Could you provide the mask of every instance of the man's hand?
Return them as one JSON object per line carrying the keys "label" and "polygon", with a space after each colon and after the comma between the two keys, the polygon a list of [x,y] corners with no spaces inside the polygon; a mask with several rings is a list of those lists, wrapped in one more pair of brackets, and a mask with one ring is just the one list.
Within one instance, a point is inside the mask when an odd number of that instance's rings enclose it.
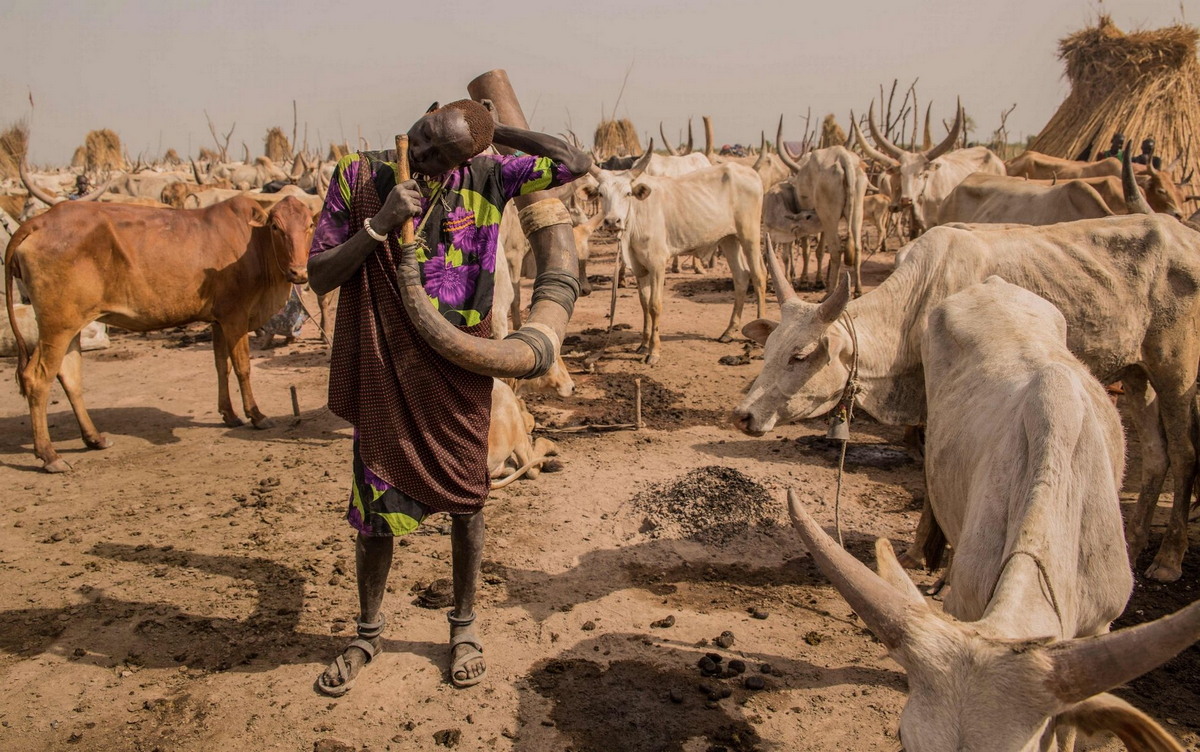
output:
{"label": "man's hand", "polygon": [[415,181],[409,180],[398,184],[390,191],[381,210],[371,220],[371,226],[377,233],[384,234],[390,233],[415,216],[420,211],[420,194]]}

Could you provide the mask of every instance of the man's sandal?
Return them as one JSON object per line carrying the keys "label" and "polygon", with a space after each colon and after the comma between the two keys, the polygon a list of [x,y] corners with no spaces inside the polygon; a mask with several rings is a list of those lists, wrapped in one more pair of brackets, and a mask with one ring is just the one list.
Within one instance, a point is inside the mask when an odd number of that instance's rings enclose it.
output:
{"label": "man's sandal", "polygon": [[350,642],[344,650],[335,658],[334,665],[343,683],[336,685],[325,684],[325,671],[320,674],[315,683],[316,690],[328,696],[340,697],[349,692],[357,678],[357,673],[351,677],[349,665],[345,658],[345,653],[351,648],[357,648],[365,654],[366,660],[358,672],[367,665],[382,651],[375,641],[382,633],[387,621],[382,615],[377,623],[357,622],[357,638]]}
{"label": "man's sandal", "polygon": [[[467,675],[466,664],[483,656],[483,646],[475,634],[474,629],[460,633],[452,637],[450,641],[451,660],[450,677],[451,681],[456,687],[463,688],[473,686],[481,682],[486,675],[487,671],[486,665],[481,673],[473,677]],[[475,622],[475,613],[464,619],[455,617],[451,611],[447,616],[452,627],[469,627]],[[454,658],[456,649],[461,645],[468,645],[474,649],[462,653],[458,658]]]}

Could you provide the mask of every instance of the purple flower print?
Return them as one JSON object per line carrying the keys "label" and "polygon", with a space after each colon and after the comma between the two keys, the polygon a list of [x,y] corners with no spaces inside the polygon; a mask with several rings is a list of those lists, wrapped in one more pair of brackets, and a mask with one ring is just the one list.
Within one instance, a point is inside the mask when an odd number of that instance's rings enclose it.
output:
{"label": "purple flower print", "polygon": [[454,308],[460,308],[474,290],[479,271],[478,267],[472,265],[450,266],[447,260],[445,244],[439,244],[437,254],[429,259],[423,266],[425,277],[425,289],[428,294],[437,298],[440,304]]}
{"label": "purple flower print", "polygon": [[445,226],[450,236],[450,242],[465,255],[473,255],[478,258],[479,262],[488,273],[494,273],[499,224],[476,226],[476,216],[474,212],[463,207],[459,207],[450,211],[445,220]]}

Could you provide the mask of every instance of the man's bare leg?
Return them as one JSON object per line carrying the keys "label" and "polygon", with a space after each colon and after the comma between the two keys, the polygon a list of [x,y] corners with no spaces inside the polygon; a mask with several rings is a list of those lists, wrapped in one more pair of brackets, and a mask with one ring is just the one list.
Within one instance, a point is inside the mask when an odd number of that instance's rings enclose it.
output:
{"label": "man's bare leg", "polygon": [[[378,624],[381,619],[381,608],[394,552],[393,537],[370,537],[359,534],[356,539],[356,574],[360,605],[359,624]],[[343,676],[334,663],[327,668],[321,680],[326,686],[336,687],[354,678],[370,657],[360,647],[348,646],[342,655],[347,666],[347,675]],[[378,648],[380,636],[367,640]]]}
{"label": "man's bare leg", "polygon": [[470,635],[474,641],[457,644],[452,648],[451,663],[451,680],[460,685],[482,676],[487,669],[473,624],[475,615],[474,604],[477,584],[482,558],[485,528],[483,511],[468,515],[457,515],[452,517],[451,541],[454,595],[454,608],[450,615],[452,641],[461,635]]}

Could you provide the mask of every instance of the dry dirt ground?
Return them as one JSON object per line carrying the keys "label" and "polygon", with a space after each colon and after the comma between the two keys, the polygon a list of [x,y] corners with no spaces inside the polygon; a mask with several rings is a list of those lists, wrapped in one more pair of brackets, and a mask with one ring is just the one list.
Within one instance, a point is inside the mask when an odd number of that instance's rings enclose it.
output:
{"label": "dry dirt ground", "polygon": [[[729,315],[732,289],[723,263],[707,276],[670,275],[662,363],[649,369],[634,356],[641,316],[633,289],[620,291],[616,332],[593,374],[571,359],[579,389],[573,399],[536,398],[531,409],[549,426],[630,422],[635,378],[643,378],[644,431],[555,433],[566,469],[495,493],[488,508],[488,540],[479,611],[490,672],[484,685],[460,691],[447,684],[446,611],[417,607],[414,591],[449,574],[448,520],[437,518],[398,547],[386,610],[385,652],[366,668],[353,692],[337,701],[315,693],[312,680],[351,638],[356,610],[351,529],[344,523],[351,430],[325,409],[326,357],[311,323],[295,345],[253,353],[254,392],[276,427],[226,429],[216,413],[211,347],[201,327],[150,335],[116,334],[112,349],[85,355],[86,396],[96,422],[115,442],[107,452],[85,451],[61,391],[52,407],[53,435],[74,473],[44,475],[32,454],[27,411],[13,384],[14,359],[0,361],[0,674],[0,748],[27,750],[374,750],[455,749],[468,750],[893,750],[907,680],[815,568],[786,523],[784,489],[794,487],[823,523],[831,524],[836,461],[820,420],[781,428],[759,439],[729,429],[724,418],[760,367],[717,362],[744,353],[744,342],[716,343]],[[867,561],[877,535],[905,546],[924,492],[921,470],[902,452],[900,430],[860,420],[849,455],[842,505],[847,546]],[[1120,692],[1159,719],[1193,750],[1200,749],[1200,647]],[[1140,580],[1124,623],[1137,623],[1182,606],[1200,595],[1200,546],[1193,526],[1193,548],[1183,580],[1168,587]],[[579,305],[566,350],[581,356],[600,344],[608,305],[612,246],[601,246],[593,267],[597,291]],[[707,652],[746,663],[746,675],[705,680],[696,666]],[[893,254],[884,252],[864,265],[872,286],[892,268]],[[298,388],[301,418],[292,419],[288,387]],[[714,643],[727,630],[735,639],[727,648]],[[763,689],[746,688],[749,675],[763,679]]]}

